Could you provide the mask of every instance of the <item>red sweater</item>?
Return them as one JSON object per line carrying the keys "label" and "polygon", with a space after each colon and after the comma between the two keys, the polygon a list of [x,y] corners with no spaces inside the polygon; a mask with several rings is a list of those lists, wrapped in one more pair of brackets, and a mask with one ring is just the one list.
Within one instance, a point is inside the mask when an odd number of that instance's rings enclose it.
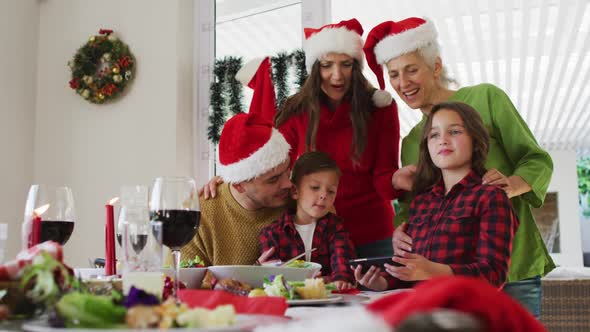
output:
{"label": "red sweater", "polygon": [[[367,130],[368,141],[359,165],[352,166],[351,151],[353,132],[349,112],[350,106],[349,102],[344,102],[333,112],[322,104],[316,142],[316,150],[328,153],[337,163],[342,173],[335,203],[336,212],[342,219],[355,246],[363,245],[393,236],[393,209],[390,201],[398,196],[393,187],[391,181],[393,173],[398,169],[399,143],[399,121],[395,102],[383,108],[376,108],[372,111]],[[305,137],[308,125],[308,112],[303,112],[290,117],[279,129],[291,146],[290,156],[292,164],[306,149]]]}

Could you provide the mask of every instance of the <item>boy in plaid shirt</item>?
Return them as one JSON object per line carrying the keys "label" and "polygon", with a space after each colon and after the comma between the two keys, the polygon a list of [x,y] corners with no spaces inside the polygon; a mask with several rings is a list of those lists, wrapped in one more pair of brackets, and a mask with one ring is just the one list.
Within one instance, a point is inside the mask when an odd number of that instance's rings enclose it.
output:
{"label": "boy in plaid shirt", "polygon": [[[284,262],[299,254],[306,252],[305,260],[322,264],[322,274],[328,276],[338,289],[346,289],[353,288],[354,276],[348,266],[348,261],[354,257],[354,247],[340,219],[332,212],[341,173],[335,161],[323,152],[308,152],[301,155],[294,164],[291,177],[294,187],[291,195],[297,202],[297,210],[289,209],[277,220],[262,230],[260,236],[261,253],[274,248],[274,254],[268,260],[278,259]],[[313,248],[317,249],[310,253]]]}
{"label": "boy in plaid shirt", "polygon": [[484,163],[486,159],[490,138],[479,114],[469,105],[457,102],[446,102],[434,106],[428,116],[422,134],[418,167],[414,177],[413,192],[415,197],[410,206],[408,222],[405,231],[412,239],[412,252],[399,252],[391,259],[403,266],[384,265],[387,273],[383,274],[374,266],[363,276],[360,266],[355,268],[355,277],[361,285],[377,290],[397,288],[405,284],[444,275],[464,275],[482,278],[498,288],[502,287],[507,277],[513,238],[519,223],[505,192],[497,186],[482,184],[482,177],[485,172]]}

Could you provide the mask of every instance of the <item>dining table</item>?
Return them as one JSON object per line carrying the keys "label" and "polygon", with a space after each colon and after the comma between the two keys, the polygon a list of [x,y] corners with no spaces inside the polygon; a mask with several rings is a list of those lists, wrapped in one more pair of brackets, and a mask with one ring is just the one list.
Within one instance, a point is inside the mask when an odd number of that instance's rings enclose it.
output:
{"label": "dining table", "polygon": [[[394,293],[409,290],[394,290],[379,292],[364,290],[357,294],[336,294],[332,296],[338,297],[336,301],[318,301],[314,303],[309,302],[300,304],[291,304],[285,313],[285,317],[294,322],[301,320],[309,320],[319,316],[323,316],[334,313],[345,312],[353,307],[363,306],[384,296]],[[30,320],[17,319],[0,321],[0,331],[29,331],[23,328],[23,324],[39,318],[35,318]],[[182,328],[173,330],[178,331],[195,332],[204,331],[203,329]],[[66,332],[70,329],[48,329],[46,330],[39,330],[40,332],[44,331],[51,332]],[[93,330],[102,332],[107,330]],[[154,331],[160,331],[155,328]]]}

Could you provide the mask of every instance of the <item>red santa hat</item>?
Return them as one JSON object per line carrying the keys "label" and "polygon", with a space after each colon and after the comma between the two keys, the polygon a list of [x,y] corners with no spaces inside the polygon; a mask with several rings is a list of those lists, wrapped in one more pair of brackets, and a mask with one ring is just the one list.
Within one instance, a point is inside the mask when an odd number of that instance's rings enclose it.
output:
{"label": "red santa hat", "polygon": [[222,131],[218,148],[219,154],[218,172],[228,183],[238,183],[252,179],[273,169],[288,159],[290,146],[283,136],[273,125],[273,119],[276,112],[274,87],[272,83],[270,62],[269,58],[252,60],[235,75],[237,79],[254,90],[249,112],[236,115],[227,121]]}
{"label": "red santa hat", "polygon": [[[327,53],[343,53],[357,59],[362,69],[363,63],[363,41],[362,39],[363,29],[360,23],[355,18],[350,20],[344,20],[338,23],[325,25],[317,29],[309,28],[304,29],[305,39],[304,48],[307,72],[310,73],[314,63]],[[381,87],[381,90],[376,90],[372,97],[375,106],[380,107],[384,107],[392,104],[392,96]]]}
{"label": "red santa hat", "polygon": [[361,65],[363,64],[363,41],[362,39],[363,29],[360,23],[355,19],[345,20],[338,23],[325,25],[319,28],[305,28],[304,33],[305,37],[304,48],[306,59],[306,67],[309,74],[314,63],[327,53],[344,53],[358,60]]}
{"label": "red santa hat", "polygon": [[390,324],[394,327],[398,326],[403,320],[416,313],[424,313],[439,309],[450,309],[471,314],[483,322],[489,332],[509,331],[514,332],[542,332],[546,330],[539,321],[532,316],[528,311],[508,295],[487,283],[479,279],[455,276],[430,279],[420,284],[411,291],[393,294],[382,298],[368,305],[368,310],[379,314]]}
{"label": "red santa hat", "polygon": [[382,23],[376,26],[369,32],[364,46],[364,50],[368,65],[375,74],[378,80],[381,89],[385,88],[382,65],[386,63],[390,60],[404,54],[409,53],[422,48],[437,40],[437,31],[432,21],[421,18],[411,17],[398,22],[388,21]]}

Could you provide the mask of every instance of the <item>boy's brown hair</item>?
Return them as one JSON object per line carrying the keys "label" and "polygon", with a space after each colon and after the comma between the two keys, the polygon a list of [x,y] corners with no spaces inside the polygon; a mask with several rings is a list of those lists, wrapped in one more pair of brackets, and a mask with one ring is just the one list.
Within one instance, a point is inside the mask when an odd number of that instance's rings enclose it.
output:
{"label": "boy's brown hair", "polygon": [[291,175],[291,182],[296,186],[298,186],[305,175],[328,170],[336,172],[339,177],[341,176],[341,172],[336,163],[327,153],[316,151],[304,153],[297,159],[293,167]]}

